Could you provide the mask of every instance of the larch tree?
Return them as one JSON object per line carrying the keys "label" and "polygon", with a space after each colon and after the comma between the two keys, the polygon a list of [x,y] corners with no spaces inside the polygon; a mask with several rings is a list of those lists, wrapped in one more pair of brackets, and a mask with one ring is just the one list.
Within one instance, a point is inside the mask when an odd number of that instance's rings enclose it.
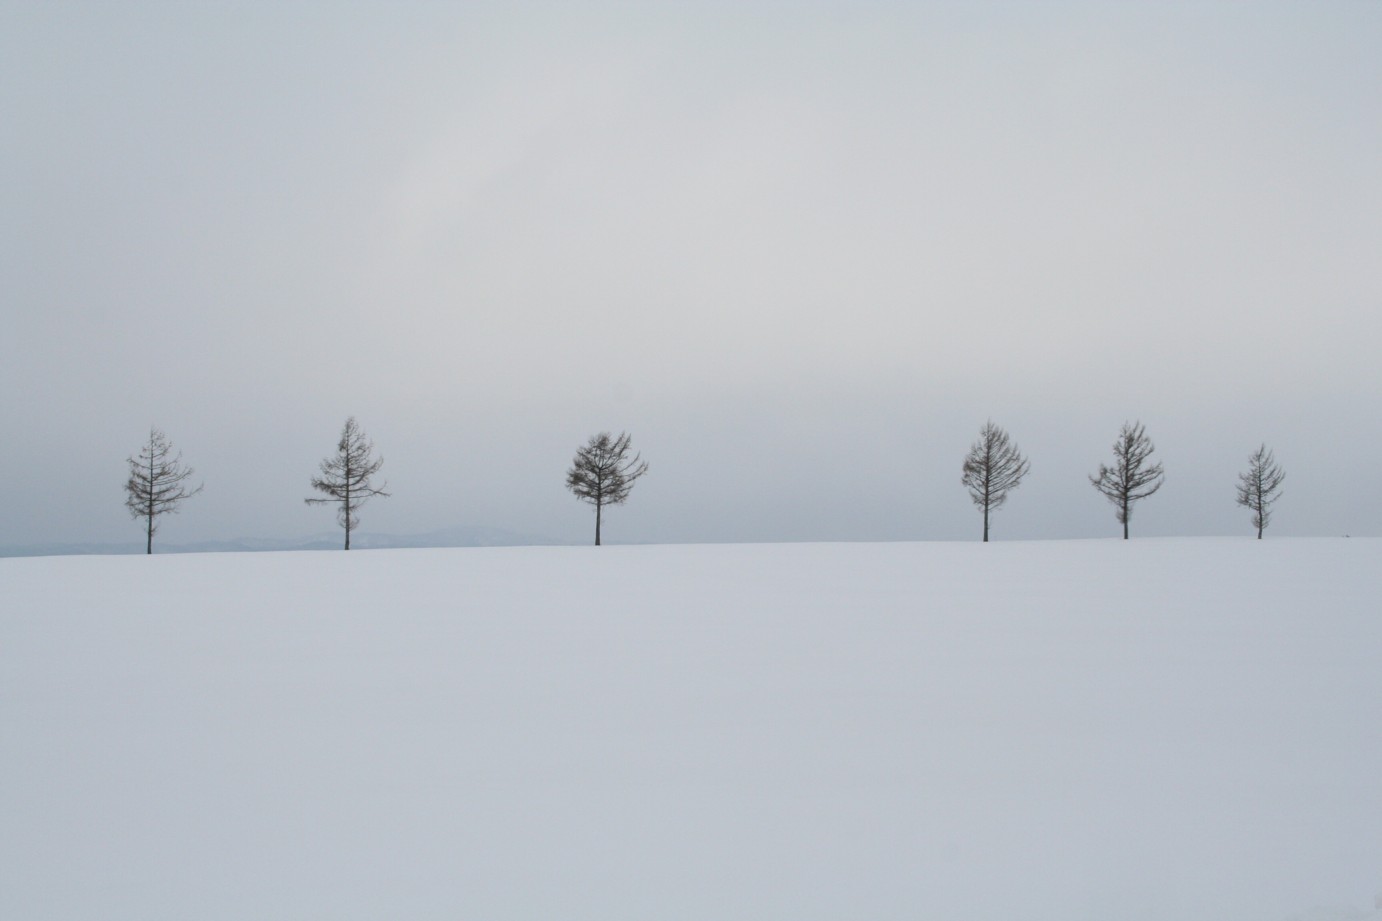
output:
{"label": "larch tree", "polygon": [[968,490],[972,500],[983,514],[983,542],[989,542],[989,515],[1004,504],[1010,491],[1018,487],[1029,470],[1029,463],[1005,431],[990,420],[982,428],[978,439],[972,446],[962,465],[962,483]]}
{"label": "larch tree", "polygon": [[1249,469],[1239,475],[1239,484],[1237,488],[1237,504],[1248,508],[1252,513],[1252,524],[1257,530],[1257,538],[1262,539],[1264,530],[1271,518],[1271,507],[1280,496],[1285,473],[1275,460],[1273,453],[1263,443],[1249,459]]}
{"label": "larch tree", "polygon": [[1145,435],[1144,426],[1140,423],[1124,423],[1113,446],[1115,461],[1112,467],[1101,464],[1097,475],[1090,476],[1091,484],[1116,507],[1116,520],[1123,525],[1123,539],[1128,539],[1130,518],[1135,503],[1154,494],[1164,483],[1164,473],[1161,463],[1149,463],[1149,459],[1154,450],[1153,442]]}
{"label": "larch tree", "polygon": [[180,453],[174,454],[172,445],[163,432],[155,427],[150,430],[148,441],[136,456],[128,457],[129,477],[125,486],[127,507],[134,519],[143,519],[146,536],[146,554],[151,554],[153,537],[158,527],[158,519],[163,515],[177,512],[182,501],[200,492],[202,484],[190,490],[185,482],[193,475],[193,469],[184,465]]}
{"label": "larch tree", "polygon": [[338,507],[338,521],[345,530],[344,550],[350,549],[352,531],[360,524],[356,512],[369,499],[376,496],[389,497],[383,486],[374,488],[370,479],[381,469],[383,458],[374,456],[374,446],[358,425],[354,417],[349,417],[346,422],[335,453],[320,463],[320,475],[312,479],[311,486],[326,496],[308,498],[304,500],[308,505],[333,504]]}
{"label": "larch tree", "polygon": [[648,464],[636,453],[630,458],[630,435],[622,433],[616,438],[607,432],[602,432],[590,438],[586,445],[579,448],[567,473],[566,485],[578,499],[596,507],[595,546],[601,545],[601,524],[603,507],[625,503],[635,482],[648,471]]}

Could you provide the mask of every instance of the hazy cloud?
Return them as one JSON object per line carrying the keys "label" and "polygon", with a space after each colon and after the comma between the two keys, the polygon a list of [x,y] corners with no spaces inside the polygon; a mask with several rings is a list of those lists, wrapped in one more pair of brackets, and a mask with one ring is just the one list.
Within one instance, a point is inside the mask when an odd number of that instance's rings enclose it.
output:
{"label": "hazy cloud", "polygon": [[347,415],[355,414],[383,453],[394,498],[369,507],[363,530],[417,530],[476,523],[584,540],[589,512],[564,493],[561,476],[576,446],[598,429],[628,429],[653,470],[609,523],[610,540],[970,538],[979,526],[958,482],[961,457],[987,417],[1005,426],[1032,459],[1032,475],[995,520],[995,538],[1114,535],[1113,515],[1087,483],[1124,420],[1141,418],[1167,467],[1167,487],[1135,513],[1133,534],[1248,533],[1231,490],[1249,452],[1265,439],[1292,477],[1272,530],[1291,534],[1375,533],[1380,503],[1339,481],[1349,457],[1378,450],[1382,252],[1382,6],[1348,5],[859,4],[559,5],[535,4],[6,4],[0,5],[0,389],[0,480],[8,484],[0,544],[130,537],[119,491],[123,464],[151,423],[164,429],[208,485],[166,529],[167,540],[294,535],[332,527],[299,500]]}

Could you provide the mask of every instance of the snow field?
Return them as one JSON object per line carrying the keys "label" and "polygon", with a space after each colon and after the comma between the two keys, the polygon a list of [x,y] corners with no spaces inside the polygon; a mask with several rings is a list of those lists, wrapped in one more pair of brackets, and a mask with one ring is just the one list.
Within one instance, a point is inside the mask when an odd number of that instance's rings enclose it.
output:
{"label": "snow field", "polygon": [[1376,919],[1382,856],[1382,540],[1182,540],[514,548],[2,559],[0,570],[0,918],[47,919],[750,919],[1125,919],[1253,921]]}

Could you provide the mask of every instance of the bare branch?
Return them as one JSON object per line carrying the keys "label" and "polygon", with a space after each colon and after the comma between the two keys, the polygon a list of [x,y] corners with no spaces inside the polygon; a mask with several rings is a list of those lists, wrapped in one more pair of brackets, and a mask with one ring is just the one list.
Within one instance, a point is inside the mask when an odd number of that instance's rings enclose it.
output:
{"label": "bare branch", "polygon": [[1271,507],[1280,496],[1285,473],[1276,462],[1273,454],[1263,443],[1249,458],[1250,466],[1248,471],[1240,474],[1236,503],[1247,508],[1252,512],[1252,524],[1257,530],[1258,539],[1262,538],[1264,529],[1271,520],[1272,512]]}
{"label": "bare branch", "polygon": [[602,511],[605,506],[621,504],[626,501],[634,483],[648,471],[648,465],[637,452],[630,458],[631,437],[624,431],[616,439],[607,431],[591,437],[587,444],[579,448],[567,473],[566,485],[577,498],[596,507],[596,546],[601,544],[601,523]]}
{"label": "bare branch", "polygon": [[347,419],[337,446],[337,453],[324,459],[319,466],[321,475],[311,480],[311,487],[323,493],[325,497],[310,497],[303,500],[310,505],[336,504],[338,521],[345,531],[345,549],[349,551],[351,532],[360,524],[356,512],[368,499],[376,496],[389,497],[384,486],[374,488],[370,479],[382,468],[383,458],[373,456],[374,446],[359,427],[353,415]]}
{"label": "bare branch", "polygon": [[982,427],[979,438],[971,448],[962,465],[962,484],[968,489],[972,501],[983,513],[983,541],[989,540],[989,516],[1006,502],[1009,492],[1018,487],[1030,468],[1029,463],[1005,431],[990,420]]}
{"label": "bare branch", "polygon": [[1090,477],[1090,483],[1116,507],[1116,521],[1123,525],[1124,539],[1128,538],[1128,526],[1135,503],[1156,493],[1164,483],[1164,473],[1161,463],[1149,464],[1149,459],[1154,450],[1153,442],[1145,435],[1144,427],[1139,423],[1124,423],[1113,446],[1115,461],[1113,466],[1100,465],[1098,474]]}
{"label": "bare branch", "polygon": [[182,463],[181,454],[173,455],[172,444],[161,430],[152,426],[148,442],[142,447],[138,456],[128,458],[129,476],[124,488],[127,494],[126,505],[133,518],[144,519],[146,534],[146,553],[152,554],[152,539],[158,528],[158,518],[163,515],[177,512],[182,501],[200,492],[202,485],[189,489],[185,484],[195,471]]}

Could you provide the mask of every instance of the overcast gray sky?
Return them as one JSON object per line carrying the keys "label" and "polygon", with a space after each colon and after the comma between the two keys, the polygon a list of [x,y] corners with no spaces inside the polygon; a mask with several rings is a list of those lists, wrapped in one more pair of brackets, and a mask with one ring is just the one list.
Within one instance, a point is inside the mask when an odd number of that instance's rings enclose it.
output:
{"label": "overcast gray sky", "polygon": [[1248,514],[1232,502],[1236,476],[1259,441],[1273,446],[1289,477],[1269,535],[1381,534],[1382,489],[1360,490],[1382,442],[1382,3],[590,3],[41,3],[0,1],[0,485],[0,544],[139,539],[123,505],[124,462],[154,423],[165,430],[207,486],[161,529],[162,541],[296,536],[335,529],[330,510],[305,507],[309,479],[352,413],[378,445],[393,497],[365,507],[362,530],[404,532],[480,524],[581,541],[594,518],[562,485],[574,448],[595,431],[628,429],[652,470],[605,525],[607,541],[971,538],[981,525],[959,482],[961,458],[988,417],[1006,427],[1032,460],[1031,476],[993,521],[995,539],[1116,536],[1112,509],[1087,483],[1125,420],[1144,421],[1168,473],[1164,490],[1135,509],[1132,535],[1249,534]]}

